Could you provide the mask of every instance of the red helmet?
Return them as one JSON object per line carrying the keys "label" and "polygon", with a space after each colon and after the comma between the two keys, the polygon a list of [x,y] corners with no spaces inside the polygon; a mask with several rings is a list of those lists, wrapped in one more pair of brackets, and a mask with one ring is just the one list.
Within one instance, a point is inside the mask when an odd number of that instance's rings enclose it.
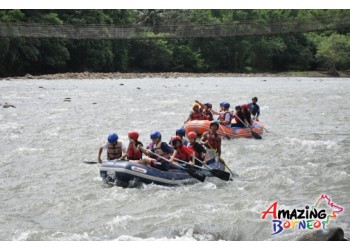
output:
{"label": "red helmet", "polygon": [[248,104],[242,104],[241,107],[245,109],[249,108],[248,107]]}
{"label": "red helmet", "polygon": [[128,137],[136,141],[139,137],[139,133],[135,131],[131,131],[129,132],[128,133]]}
{"label": "red helmet", "polygon": [[194,132],[189,132],[187,136],[189,139],[197,139],[197,134]]}
{"label": "red helmet", "polygon": [[174,142],[178,140],[179,141],[182,143],[182,141],[181,137],[176,135],[177,136],[173,136],[172,139],[172,143],[174,146]]}

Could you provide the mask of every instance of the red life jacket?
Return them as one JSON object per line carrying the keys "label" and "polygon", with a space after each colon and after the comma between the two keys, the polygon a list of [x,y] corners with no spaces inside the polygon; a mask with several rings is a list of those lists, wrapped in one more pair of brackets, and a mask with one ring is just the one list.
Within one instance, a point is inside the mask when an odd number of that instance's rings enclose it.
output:
{"label": "red life jacket", "polygon": [[[142,153],[139,149],[139,151],[135,153],[134,150],[133,145],[130,143],[127,150],[128,159],[131,160],[138,160],[142,159]],[[141,144],[140,142],[136,141],[135,144],[136,148],[139,144]]]}
{"label": "red life jacket", "polygon": [[107,158],[108,160],[112,160],[120,158],[122,155],[122,142],[117,142],[117,143],[113,145],[114,144],[107,143]]}
{"label": "red life jacket", "polygon": [[189,162],[191,158],[191,156],[193,152],[192,150],[187,147],[183,145],[181,147],[176,149],[177,152],[176,157],[176,158],[181,160],[184,161]]}
{"label": "red life jacket", "polygon": [[188,148],[195,152],[195,157],[199,159],[202,159],[202,153],[195,150],[195,145],[198,143],[196,142],[192,144],[189,144]]}
{"label": "red life jacket", "polygon": [[211,130],[207,135],[206,133],[206,137],[208,141],[207,143],[214,149],[217,150],[219,146],[219,142],[218,141],[219,138],[218,134],[212,134]]}
{"label": "red life jacket", "polygon": [[210,111],[206,110],[202,113],[205,115],[203,115],[206,120],[213,121],[213,115]]}
{"label": "red life jacket", "polygon": [[198,111],[200,112],[195,112],[193,109],[191,116],[191,120],[204,120],[204,118],[203,114],[201,110]]}

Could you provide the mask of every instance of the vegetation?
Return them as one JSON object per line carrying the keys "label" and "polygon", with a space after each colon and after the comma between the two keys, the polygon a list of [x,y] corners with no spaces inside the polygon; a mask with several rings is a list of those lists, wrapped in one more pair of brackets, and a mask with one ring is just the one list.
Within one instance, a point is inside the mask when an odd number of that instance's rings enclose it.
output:
{"label": "vegetation", "polygon": [[[325,70],[348,70],[350,66],[350,32],[347,28],[330,31],[326,31],[315,33],[301,33],[230,37],[166,39],[161,38],[129,40],[86,39],[82,40],[55,38],[28,38],[18,37],[14,38],[0,37],[0,77],[24,75],[28,73],[33,75],[53,73],[90,71],[91,72],[167,72],[175,71],[180,72],[267,72]],[[325,16],[350,15],[350,10],[223,10],[0,10],[0,23],[46,23],[59,25],[66,24],[91,24],[140,25],[150,27],[178,24],[201,24],[205,23],[220,24],[236,24],[243,21],[254,20],[283,22],[286,18],[299,18]]]}

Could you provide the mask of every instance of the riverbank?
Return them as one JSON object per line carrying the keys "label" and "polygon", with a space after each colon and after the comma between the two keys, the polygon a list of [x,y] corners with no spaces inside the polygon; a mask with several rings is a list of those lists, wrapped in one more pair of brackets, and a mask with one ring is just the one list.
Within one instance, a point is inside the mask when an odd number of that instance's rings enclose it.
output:
{"label": "riverbank", "polygon": [[350,71],[336,72],[340,75],[338,76],[333,75],[326,71],[308,71],[304,72],[291,72],[269,73],[194,73],[174,72],[152,73],[126,73],[114,72],[110,73],[94,72],[67,73],[52,74],[40,75],[35,75],[35,76],[28,74],[24,76],[14,77],[0,78],[1,80],[22,79],[42,79],[46,80],[69,79],[125,79],[148,78],[176,78],[183,77],[181,78],[196,77],[350,77]]}

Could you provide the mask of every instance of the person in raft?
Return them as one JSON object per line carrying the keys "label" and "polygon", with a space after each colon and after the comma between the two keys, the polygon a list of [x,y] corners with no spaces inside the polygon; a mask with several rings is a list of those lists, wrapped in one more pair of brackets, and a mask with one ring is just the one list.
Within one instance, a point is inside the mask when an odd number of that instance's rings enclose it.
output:
{"label": "person in raft", "polygon": [[247,122],[247,125],[250,126],[252,125],[251,114],[248,108],[248,104],[242,104],[241,107],[242,107],[242,111],[244,115]]}
{"label": "person in raft", "polygon": [[199,104],[197,103],[193,103],[193,107],[191,112],[190,113],[188,117],[184,123],[189,122],[187,121],[198,120],[205,120],[204,115],[203,117],[202,109],[201,109]]}
{"label": "person in raft", "polygon": [[214,120],[212,110],[211,112],[212,106],[213,105],[209,103],[205,103],[203,104],[197,100],[194,101],[199,104],[202,110],[203,115],[205,119],[205,120],[209,120],[210,121]]}
{"label": "person in raft", "polygon": [[192,131],[193,132],[189,132],[187,136],[189,140],[189,143],[188,148],[194,151],[195,155],[195,165],[200,166],[202,166],[202,163],[205,158],[206,151],[203,145],[199,143],[196,141],[198,137],[196,133]]}
{"label": "person in raft", "polygon": [[[182,142],[183,145],[188,146],[188,142],[185,137],[185,134],[186,132],[184,128],[180,128],[176,130],[176,136],[179,136],[181,138]],[[169,142],[169,145],[172,146],[172,138],[174,137],[172,137]]]}
{"label": "person in raft", "polygon": [[150,134],[150,138],[152,141],[147,147],[147,149],[152,152],[145,151],[142,147],[141,150],[142,152],[149,157],[145,158],[141,160],[137,161],[137,163],[150,166],[156,168],[160,170],[166,171],[169,170],[169,161],[161,158],[170,159],[171,154],[173,153],[173,149],[165,142],[162,141],[161,136],[162,138],[160,131],[156,131],[154,132]]}
{"label": "person in raft", "polygon": [[253,97],[252,99],[252,103],[250,103],[248,104],[248,108],[250,112],[253,116],[253,120],[255,120],[259,121],[260,112],[260,108],[258,104],[257,103],[258,99],[257,97]]}
{"label": "person in raft", "polygon": [[142,159],[142,154],[141,147],[143,147],[143,145],[139,140],[138,142],[139,134],[139,133],[135,131],[130,131],[129,133],[128,131],[129,144],[126,152],[127,152],[121,159],[129,158],[127,159],[130,160],[138,160]]}
{"label": "person in raft", "polygon": [[242,113],[242,108],[241,106],[237,106],[235,107],[236,113],[234,114],[234,118],[236,122],[237,123],[233,123],[232,126],[233,127],[243,128],[250,127],[250,126],[243,112]]}
{"label": "person in raft", "polygon": [[[210,130],[204,133],[203,134],[201,139],[200,144],[206,146],[207,150],[206,156],[204,161],[206,164],[210,164],[213,159],[215,162],[215,158],[216,152],[220,157],[221,155],[221,137],[217,134],[218,128],[219,130],[219,125],[218,121],[212,121],[210,124]],[[215,152],[212,151],[214,150]]]}
{"label": "person in raft", "polygon": [[101,155],[102,155],[103,150],[107,150],[107,160],[115,160],[120,158],[124,155],[126,154],[126,149],[123,142],[119,140],[118,142],[119,137],[118,136],[116,133],[110,133],[107,139],[108,141],[109,142],[105,142],[99,149],[98,156],[98,162],[101,163],[102,163]]}
{"label": "person in raft", "polygon": [[[191,165],[193,165],[195,161],[195,152],[193,151],[182,143],[182,139],[178,136],[173,136],[172,139],[172,143],[174,150],[174,151],[171,157],[170,158],[170,163],[176,162],[177,161],[176,159],[187,162]],[[180,162],[179,162],[180,164],[182,163]]]}
{"label": "person in raft", "polygon": [[223,102],[224,103],[220,103],[220,108],[221,108],[220,112],[217,112],[213,110],[213,114],[219,115],[218,120],[220,124],[225,126],[227,127],[231,127],[232,115],[233,114],[229,111],[230,105],[229,103]]}

